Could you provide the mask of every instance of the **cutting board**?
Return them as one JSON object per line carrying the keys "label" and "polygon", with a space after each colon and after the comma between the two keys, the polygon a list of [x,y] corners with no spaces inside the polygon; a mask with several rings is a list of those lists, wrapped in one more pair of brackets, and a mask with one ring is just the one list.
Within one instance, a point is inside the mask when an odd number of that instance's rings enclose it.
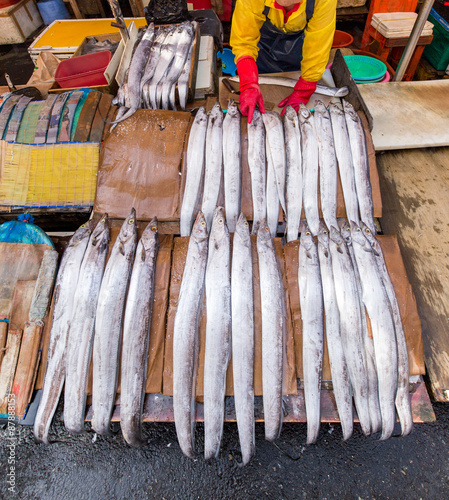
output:
{"label": "cutting board", "polygon": [[449,84],[449,80],[433,80],[433,81],[381,83],[358,85],[359,90],[373,118],[373,124],[372,137],[376,151],[393,150],[428,147],[445,146],[449,145]]}

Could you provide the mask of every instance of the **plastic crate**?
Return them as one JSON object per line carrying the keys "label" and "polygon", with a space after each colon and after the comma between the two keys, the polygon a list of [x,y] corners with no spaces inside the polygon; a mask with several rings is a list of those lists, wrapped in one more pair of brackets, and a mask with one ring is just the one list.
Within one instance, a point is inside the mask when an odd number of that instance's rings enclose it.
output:
{"label": "plastic crate", "polygon": [[449,23],[443,18],[433,9],[432,9],[430,14],[428,20],[434,24],[433,33],[434,37],[431,44],[426,46],[423,54],[435,69],[439,71],[445,71],[449,64]]}
{"label": "plastic crate", "polygon": [[108,83],[104,73],[111,59],[111,51],[102,51],[71,58],[63,61],[58,66],[55,75],[55,79],[61,88],[67,88],[82,87],[100,85],[107,85]]}

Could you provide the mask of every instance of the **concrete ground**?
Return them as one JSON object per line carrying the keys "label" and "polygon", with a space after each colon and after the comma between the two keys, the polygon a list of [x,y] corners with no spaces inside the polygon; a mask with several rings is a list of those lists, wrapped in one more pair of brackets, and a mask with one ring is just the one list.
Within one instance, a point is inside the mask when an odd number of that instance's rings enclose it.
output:
{"label": "concrete ground", "polygon": [[[120,430],[108,437],[96,436],[86,423],[87,433],[72,437],[65,429],[61,421],[61,407],[58,412],[50,434],[53,443],[49,445],[35,444],[31,427],[17,427],[14,439],[9,439],[7,428],[0,431],[0,498],[43,499],[249,499],[253,498],[288,499],[310,498],[325,499],[440,499],[449,498],[449,405],[434,404],[437,422],[429,424],[416,424],[411,436],[394,437],[384,443],[374,437],[364,438],[357,424],[353,437],[347,442],[343,442],[340,425],[322,424],[317,445],[306,446],[306,424],[285,424],[280,437],[275,444],[264,441],[263,424],[256,425],[256,455],[247,466],[241,468],[237,428],[235,424],[225,424],[221,450],[217,459],[205,462],[201,453],[203,449],[203,425],[197,425],[197,446],[200,453],[196,460],[187,459],[181,454],[173,424],[144,424],[144,435],[147,445],[135,450],[124,443]],[[15,458],[15,493],[8,490],[8,459]]]}

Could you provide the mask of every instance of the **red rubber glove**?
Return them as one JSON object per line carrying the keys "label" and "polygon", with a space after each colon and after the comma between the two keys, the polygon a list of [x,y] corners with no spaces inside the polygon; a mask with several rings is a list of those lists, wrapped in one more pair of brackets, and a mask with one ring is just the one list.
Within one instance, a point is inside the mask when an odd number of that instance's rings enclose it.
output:
{"label": "red rubber glove", "polygon": [[300,103],[307,104],[310,98],[315,91],[317,86],[317,82],[309,82],[300,77],[297,83],[295,84],[293,92],[279,103],[278,106],[283,108],[281,115],[284,115],[286,110],[286,106],[290,105],[298,112]]}
{"label": "red rubber glove", "polygon": [[263,99],[258,82],[258,69],[255,61],[252,57],[248,56],[239,59],[237,63],[237,69],[240,80],[240,97],[239,95],[240,110],[243,115],[248,117],[248,123],[251,123],[256,105],[258,105],[261,113],[265,112]]}

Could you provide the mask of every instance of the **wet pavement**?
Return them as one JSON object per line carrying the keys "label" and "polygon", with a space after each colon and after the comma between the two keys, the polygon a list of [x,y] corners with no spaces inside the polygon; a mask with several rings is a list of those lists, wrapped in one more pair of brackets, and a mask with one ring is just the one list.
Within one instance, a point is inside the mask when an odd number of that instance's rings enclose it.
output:
{"label": "wet pavement", "polygon": [[[7,462],[11,451],[5,428],[0,433],[0,498],[49,499],[206,499],[247,499],[256,498],[287,499],[311,498],[368,499],[374,498],[413,499],[449,499],[449,405],[434,404],[437,421],[429,424],[416,424],[412,434],[404,438],[395,437],[383,443],[374,437],[364,438],[357,424],[353,437],[347,442],[343,442],[340,424],[322,424],[317,445],[306,446],[306,426],[302,424],[284,425],[281,435],[275,445],[264,440],[263,424],[256,425],[256,455],[246,467],[239,466],[240,456],[236,424],[226,424],[220,454],[216,460],[205,462],[201,455],[195,460],[186,459],[179,449],[173,424],[144,424],[144,435],[147,445],[135,450],[124,443],[120,430],[108,437],[96,436],[86,423],[87,433],[72,437],[63,427],[60,408],[49,437],[54,441],[50,446],[35,444],[31,427],[17,427],[15,437],[15,493],[8,492]],[[203,448],[203,425],[197,425],[197,445],[200,452]]]}

